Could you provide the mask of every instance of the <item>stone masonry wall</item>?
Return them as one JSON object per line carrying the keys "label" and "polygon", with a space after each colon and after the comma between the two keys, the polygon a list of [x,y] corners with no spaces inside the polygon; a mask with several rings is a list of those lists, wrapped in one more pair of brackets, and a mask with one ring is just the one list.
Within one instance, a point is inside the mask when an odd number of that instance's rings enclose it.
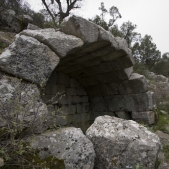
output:
{"label": "stone masonry wall", "polygon": [[79,82],[69,76],[68,74],[54,71],[50,77],[48,82],[44,89],[42,91],[42,97],[43,101],[47,104],[48,109],[50,113],[54,113],[57,117],[57,121],[56,125],[59,126],[73,126],[83,128],[81,129],[86,130],[90,123],[90,115],[88,98],[87,94]]}
{"label": "stone masonry wall", "polygon": [[[29,30],[25,30],[16,36],[15,40],[0,56],[0,67],[1,71],[35,84],[41,89],[42,87],[41,97],[47,105],[49,112],[55,114],[54,118],[51,119],[56,126],[73,126],[82,128],[84,130],[88,127],[90,122],[100,115],[113,115],[129,113],[131,119],[151,125],[156,121],[156,113],[153,111],[156,107],[154,93],[148,91],[147,84],[145,77],[139,74],[133,73],[133,69],[134,59],[126,41],[123,39],[118,37],[114,37],[111,33],[105,30],[101,27],[83,18],[75,16],[72,16],[63,21],[59,30],[51,29]],[[49,119],[48,123],[53,123]],[[50,114],[46,113],[48,117],[48,114],[50,118]],[[54,96],[55,98],[51,101]]]}

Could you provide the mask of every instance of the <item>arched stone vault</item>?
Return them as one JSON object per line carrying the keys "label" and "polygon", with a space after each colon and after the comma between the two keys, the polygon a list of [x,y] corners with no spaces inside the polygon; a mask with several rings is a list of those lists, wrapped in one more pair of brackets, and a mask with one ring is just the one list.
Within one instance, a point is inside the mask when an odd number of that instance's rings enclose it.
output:
{"label": "arched stone vault", "polygon": [[[2,70],[16,76],[45,87],[43,91],[46,94],[41,98],[45,101],[50,99],[58,92],[65,92],[66,96],[61,98],[56,105],[52,104],[48,105],[50,111],[56,111],[58,114],[58,125],[71,125],[84,128],[88,127],[90,122],[94,120],[95,117],[106,114],[111,115],[117,114],[119,112],[130,112],[134,120],[140,121],[140,118],[144,123],[152,124],[155,120],[155,115],[152,110],[155,108],[155,100],[152,92],[147,91],[147,83],[144,76],[133,73],[133,68],[134,60],[125,40],[120,38],[116,38],[109,32],[99,26],[80,17],[73,16],[63,22],[62,22],[60,31],[55,31],[54,29],[34,30],[24,30],[17,36],[15,41],[0,57],[0,66]],[[61,108],[61,113],[58,112],[58,108]],[[19,47],[20,51],[16,51]]]}

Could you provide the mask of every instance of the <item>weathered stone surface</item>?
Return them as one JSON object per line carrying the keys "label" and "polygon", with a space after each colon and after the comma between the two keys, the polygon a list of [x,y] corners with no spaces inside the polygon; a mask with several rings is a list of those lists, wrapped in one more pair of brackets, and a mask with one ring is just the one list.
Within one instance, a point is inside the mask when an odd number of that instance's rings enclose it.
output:
{"label": "weathered stone surface", "polygon": [[83,41],[80,39],[76,37],[71,35],[67,35],[62,32],[58,31],[56,32],[55,30],[49,31],[45,29],[40,29],[42,30],[25,30],[20,33],[20,34],[30,36],[45,44],[49,47],[61,58],[66,56],[69,52],[78,48],[82,46],[83,45]]}
{"label": "weathered stone surface", "polygon": [[107,96],[111,96],[117,94],[118,94],[117,85],[114,83],[109,83],[105,84],[100,84],[92,86],[85,86],[84,88],[86,91],[89,97],[96,97]]}
{"label": "weathered stone surface", "polygon": [[97,25],[80,17],[75,16],[71,16],[68,20],[64,20],[61,24],[61,31],[67,34],[72,35],[73,35],[80,38],[81,39],[86,43],[89,43],[96,42],[98,39],[99,34],[98,29],[99,29]]}
{"label": "weathered stone surface", "polygon": [[39,157],[43,159],[44,158],[51,156],[51,155],[58,158],[59,159],[64,159],[65,169],[93,169],[94,164],[95,154],[93,147],[93,145],[88,138],[87,139],[83,133],[82,133],[81,129],[70,127],[68,128],[64,128],[51,132],[44,133],[43,135],[36,136],[32,143],[31,144],[32,148],[36,148],[40,150]]}
{"label": "weathered stone surface", "polygon": [[148,84],[144,76],[142,75],[140,75],[136,73],[132,73],[129,79],[125,81],[124,81],[121,83],[119,83],[118,88],[119,94],[130,94],[143,93],[147,92],[148,88]]}
{"label": "weathered stone surface", "polygon": [[130,76],[133,71],[133,70],[132,66],[131,68],[127,68],[123,70],[118,70],[110,72],[100,74],[96,76],[99,82],[102,83],[106,83],[119,82],[125,80],[127,80]]}
{"label": "weathered stone surface", "polygon": [[[65,32],[64,33],[76,36],[82,39],[86,44],[96,42],[98,43],[103,42],[103,46],[106,46],[111,45],[111,47],[109,49],[114,52],[116,50],[118,50],[119,55],[115,53],[113,54],[112,52],[111,57],[111,61],[119,57],[125,56],[127,62],[130,63],[129,67],[133,65],[134,61],[133,57],[132,56],[131,51],[128,47],[127,41],[123,39],[118,37],[119,38],[114,37],[111,33],[105,30],[101,27],[92,22],[89,21],[83,18],[75,16],[72,16],[62,22],[61,27],[61,31]],[[101,55],[104,56],[104,54]]]}
{"label": "weathered stone surface", "polygon": [[[94,98],[89,98],[90,105],[91,107],[91,111],[94,112],[109,112],[110,111],[109,106],[109,102],[108,104],[107,98],[103,97],[92,97]],[[111,110],[114,111],[116,110]]]}
{"label": "weathered stone surface", "polygon": [[151,125],[157,122],[157,116],[156,112],[152,111],[137,112],[133,111],[132,114],[132,118],[135,122],[136,121],[140,123],[143,123],[149,125]]}
{"label": "weathered stone surface", "polygon": [[28,23],[27,29],[32,30],[39,30],[42,29],[37,26],[30,23]]}
{"label": "weathered stone surface", "polygon": [[8,73],[12,74],[16,76],[41,85],[45,85],[50,75],[59,62],[59,57],[46,46],[36,40],[36,39],[22,35],[18,36],[14,42],[0,55],[0,68],[4,71]]}
{"label": "weathered stone surface", "polygon": [[46,124],[42,125],[45,120],[46,122],[46,116],[48,113],[47,109],[45,105],[40,98],[40,94],[38,89],[36,85],[24,82],[16,78],[7,76],[2,74],[0,74],[0,103],[1,101],[0,110],[0,118],[1,124],[0,122],[0,127],[6,127],[9,122],[8,119],[12,122],[17,123],[19,128],[19,126],[23,128],[27,127],[29,130],[29,126],[33,132],[41,132],[45,129],[45,125]]}
{"label": "weathered stone surface", "polygon": [[105,116],[99,116],[86,132],[86,136],[92,141],[96,154],[95,164],[95,168],[100,169],[120,169],[140,167],[147,169],[154,169],[155,165],[161,145],[158,136],[153,133],[149,131],[144,127],[133,121],[129,120],[123,120],[115,117]]}
{"label": "weathered stone surface", "polygon": [[25,28],[26,28],[28,24],[33,22],[33,19],[28,15],[20,15],[17,17],[21,18],[23,24]]}
{"label": "weathered stone surface", "polygon": [[156,109],[156,102],[155,97],[153,92],[147,92],[145,93],[136,94],[126,95],[117,95],[109,97],[106,98],[108,98],[109,110],[112,111],[128,111],[130,112],[135,111],[139,112],[153,110],[155,107]]}

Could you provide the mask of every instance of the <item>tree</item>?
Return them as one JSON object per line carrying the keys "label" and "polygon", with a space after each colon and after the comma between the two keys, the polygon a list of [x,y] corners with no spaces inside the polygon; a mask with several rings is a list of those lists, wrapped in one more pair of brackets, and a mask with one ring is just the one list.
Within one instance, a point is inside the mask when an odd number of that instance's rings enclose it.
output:
{"label": "tree", "polygon": [[109,27],[113,26],[115,22],[117,19],[122,17],[117,7],[113,6],[109,9],[109,13],[112,18],[112,19],[109,20]]}
{"label": "tree", "polygon": [[144,38],[141,39],[141,43],[139,44],[140,43],[135,43],[133,47],[133,55],[137,60],[143,64],[149,66],[147,67],[152,68],[157,62],[160,58],[161,56],[161,52],[158,50],[157,49],[156,44],[151,41],[153,40],[152,37],[149,35],[145,35]]}
{"label": "tree", "polygon": [[[101,20],[104,20],[104,17],[107,12],[108,12],[106,8],[105,7],[103,2],[101,2],[101,7],[99,7],[99,10],[101,10]],[[97,14],[96,16],[98,16]]]}
{"label": "tree", "polygon": [[89,19],[89,21],[91,21],[97,24],[98,25],[99,25],[105,29],[105,30],[109,30],[109,28],[107,23],[104,19],[103,21],[102,18],[98,15],[96,15],[93,19]]}
{"label": "tree", "polygon": [[22,0],[1,0],[0,2],[0,6],[6,9],[11,9],[15,11],[17,15],[20,14],[26,14],[30,12],[30,7],[29,3],[25,2]]}
{"label": "tree", "polygon": [[59,0],[51,0],[51,3],[48,4],[46,1],[47,0],[42,0],[43,3],[45,7],[52,19],[54,23],[55,27],[57,27],[57,22],[60,25],[64,18],[65,18],[70,15],[70,13],[73,9],[77,9],[81,7],[81,6],[80,2],[83,0],[61,0],[63,1]]}
{"label": "tree", "polygon": [[132,43],[140,40],[141,34],[136,32],[137,31],[133,31],[137,28],[137,25],[133,24],[132,22],[128,21],[129,22],[125,22],[121,25],[120,29],[122,34],[122,36],[127,42],[130,48],[131,46],[132,48]]}
{"label": "tree", "polygon": [[[88,19],[91,21],[101,26],[106,30],[110,30],[110,29],[114,24],[117,19],[122,17],[117,7],[113,6],[109,9],[109,13],[108,11],[105,7],[103,2],[101,2],[101,7],[100,5],[99,10],[101,10],[101,12],[100,16],[98,15],[97,15],[92,19]],[[111,17],[113,19],[110,19],[108,23],[105,20],[105,15],[108,13]]]}
{"label": "tree", "polygon": [[115,25],[108,30],[116,37],[122,37],[123,39],[123,34],[119,28],[117,24]]}

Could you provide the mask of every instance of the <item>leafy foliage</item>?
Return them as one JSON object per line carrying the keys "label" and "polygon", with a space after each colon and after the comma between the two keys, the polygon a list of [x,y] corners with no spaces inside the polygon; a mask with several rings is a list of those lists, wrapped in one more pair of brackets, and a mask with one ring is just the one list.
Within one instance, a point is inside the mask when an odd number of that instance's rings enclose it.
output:
{"label": "leafy foliage", "polygon": [[145,35],[141,40],[140,44],[139,42],[135,43],[132,49],[133,51],[133,55],[136,59],[137,61],[142,63],[142,64],[146,65],[150,68],[152,68],[159,60],[161,56],[161,52],[158,50],[157,49],[156,44],[151,41],[153,40],[152,37],[149,35]]}
{"label": "leafy foliage", "polygon": [[[100,5],[99,10],[101,10],[101,12],[100,16],[98,15],[97,15],[92,19],[88,19],[91,21],[101,26],[106,30],[111,30],[109,29],[113,26],[117,19],[122,17],[117,7],[113,6],[109,9],[109,13],[108,11],[105,7],[103,2],[101,2],[101,7]],[[108,14],[111,16],[111,20],[110,18],[108,24],[105,20],[105,15]]]}

